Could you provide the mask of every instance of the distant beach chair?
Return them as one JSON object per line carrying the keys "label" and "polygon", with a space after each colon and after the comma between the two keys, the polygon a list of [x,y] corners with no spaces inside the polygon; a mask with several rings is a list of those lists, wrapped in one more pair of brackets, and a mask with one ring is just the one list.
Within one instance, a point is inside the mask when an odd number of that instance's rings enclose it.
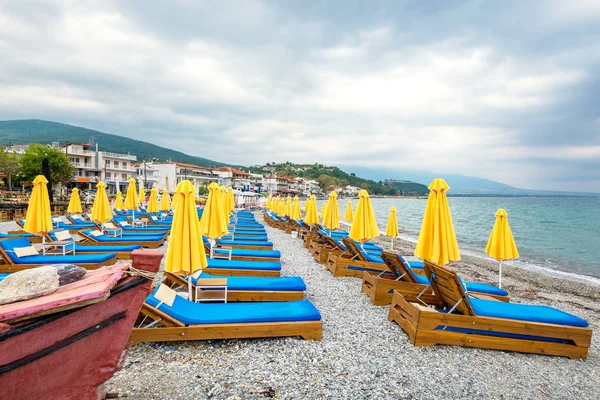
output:
{"label": "distant beach chair", "polygon": [[53,242],[62,243],[74,242],[73,246],[75,253],[92,254],[101,254],[112,253],[116,254],[118,259],[130,259],[132,250],[140,249],[143,247],[139,244],[117,245],[107,245],[103,246],[97,245],[84,245],[78,242],[83,240],[75,240],[67,230],[61,231],[53,231],[48,233],[46,237],[50,240],[45,243],[50,246]]}
{"label": "distant beach chair", "polygon": [[146,248],[157,248],[163,244],[165,240],[165,236],[159,235],[154,236],[150,235],[127,236],[117,237],[108,236],[97,230],[86,230],[78,232],[85,240],[82,244],[93,246],[118,245],[126,245],[139,244]]}
{"label": "distant beach chair", "polygon": [[309,300],[285,302],[237,303],[219,303],[215,304],[197,303],[183,298],[165,285],[161,285],[146,299],[141,311],[141,322],[138,327],[133,329],[130,339],[133,343],[192,340],[280,337],[298,336],[308,340],[320,340],[322,336],[322,322],[320,313]]}
{"label": "distant beach chair", "polygon": [[[389,270],[380,273],[368,272],[364,273],[361,291],[371,298],[374,305],[381,306],[389,305],[392,300],[393,291],[396,290],[408,301],[419,301],[429,305],[439,305],[431,287],[428,277],[422,274],[423,270],[413,270],[405,259],[401,255],[392,252],[382,251],[381,257]],[[500,301],[509,302],[509,293],[505,290],[487,284],[471,282],[464,282],[469,293],[475,293],[482,294],[493,297]]]}
{"label": "distant beach chair", "polygon": [[501,302],[484,295],[476,295],[468,292],[456,272],[441,266],[426,262],[425,269],[426,275],[430,277],[432,289],[438,303],[443,304],[445,309],[433,309],[420,304],[407,301],[398,291],[394,291],[388,319],[399,324],[408,335],[412,344],[419,346],[431,346],[437,344],[443,344],[561,356],[586,359],[591,341],[592,331],[585,320],[552,307]]}

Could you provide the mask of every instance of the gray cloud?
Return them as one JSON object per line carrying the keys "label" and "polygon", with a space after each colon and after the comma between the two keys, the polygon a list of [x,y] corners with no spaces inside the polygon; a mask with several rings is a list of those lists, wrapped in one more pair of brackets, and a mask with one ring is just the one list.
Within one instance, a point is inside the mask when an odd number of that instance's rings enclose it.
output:
{"label": "gray cloud", "polygon": [[538,189],[600,191],[600,112],[598,106],[600,87],[600,6],[599,2],[445,1],[436,2],[390,1],[361,2],[349,1],[309,2],[225,1],[80,2],[66,0],[51,2],[0,2],[0,115],[1,119],[40,118],[71,123],[147,141],[197,155],[240,164],[286,161],[337,163],[406,169],[411,168],[479,176],[522,187]]}

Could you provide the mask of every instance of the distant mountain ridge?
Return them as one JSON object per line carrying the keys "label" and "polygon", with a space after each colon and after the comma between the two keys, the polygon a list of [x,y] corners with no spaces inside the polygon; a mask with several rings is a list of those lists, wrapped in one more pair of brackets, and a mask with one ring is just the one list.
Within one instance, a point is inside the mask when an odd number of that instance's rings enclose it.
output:
{"label": "distant mountain ridge", "polygon": [[48,144],[58,141],[61,145],[68,141],[87,144],[90,137],[94,137],[99,144],[99,150],[117,153],[128,153],[136,156],[138,161],[142,160],[145,155],[151,158],[157,158],[161,161],[174,161],[208,167],[219,166],[229,166],[229,164],[187,154],[142,141],[67,124],[35,119],[33,120],[16,120],[0,121],[0,145],[13,144],[24,144],[35,143]]}

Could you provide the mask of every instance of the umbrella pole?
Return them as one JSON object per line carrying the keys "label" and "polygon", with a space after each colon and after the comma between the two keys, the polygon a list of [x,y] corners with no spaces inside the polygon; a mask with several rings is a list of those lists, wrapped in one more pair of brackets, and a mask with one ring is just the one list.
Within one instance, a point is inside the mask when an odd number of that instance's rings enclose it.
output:
{"label": "umbrella pole", "polygon": [[393,251],[393,239],[395,238],[391,237],[391,242],[390,251]]}
{"label": "umbrella pole", "polygon": [[192,301],[192,274],[188,275],[188,300],[191,301]]}
{"label": "umbrella pole", "polygon": [[499,264],[499,288],[503,287],[502,286],[502,261],[500,261]]}

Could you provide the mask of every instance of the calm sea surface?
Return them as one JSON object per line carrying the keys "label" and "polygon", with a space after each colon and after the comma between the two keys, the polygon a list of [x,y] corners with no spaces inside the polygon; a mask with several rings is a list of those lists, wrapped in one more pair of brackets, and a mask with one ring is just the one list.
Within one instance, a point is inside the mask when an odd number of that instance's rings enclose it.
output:
{"label": "calm sea surface", "polygon": [[[484,253],[488,238],[495,221],[495,213],[498,208],[506,209],[513,234],[521,257],[519,262],[527,266],[540,267],[589,276],[600,277],[600,198],[550,197],[449,197],[449,203],[459,246],[462,253],[488,257]],[[396,206],[401,238],[416,241],[422,222],[426,199],[371,199],[379,226],[385,228],[390,207]],[[346,209],[347,199],[339,199],[341,217]],[[359,200],[353,199],[353,210]],[[319,212],[323,201],[318,201]]]}

